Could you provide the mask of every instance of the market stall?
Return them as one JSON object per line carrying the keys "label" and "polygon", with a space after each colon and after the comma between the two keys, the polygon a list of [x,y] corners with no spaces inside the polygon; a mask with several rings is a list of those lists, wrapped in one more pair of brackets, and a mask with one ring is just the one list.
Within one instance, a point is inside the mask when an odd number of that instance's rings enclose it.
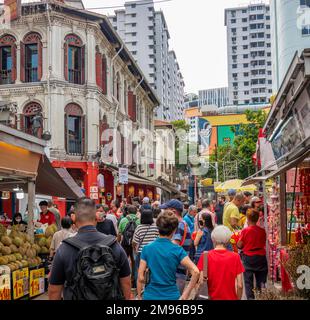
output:
{"label": "market stall", "polygon": [[[310,49],[306,49],[300,56],[296,53],[272,107],[267,120],[259,138],[257,154],[257,159],[260,170],[254,175],[245,180],[244,185],[258,183],[263,184],[265,208],[265,218],[268,237],[267,245],[268,249],[269,276],[273,283],[281,280],[283,291],[288,291],[294,288],[302,294],[295,282],[297,270],[291,270],[290,266],[292,262],[290,258],[291,253],[297,248],[302,253],[309,244],[310,224],[310,132],[309,128],[310,120]],[[309,260],[309,256],[300,254],[300,258]],[[307,265],[306,260],[299,263]]]}
{"label": "market stall", "polygon": [[46,291],[46,278],[48,271],[47,259],[53,234],[57,230],[56,226],[41,226],[36,229],[34,223],[34,207],[36,192],[44,195],[59,196],[71,199],[76,199],[82,194],[78,192],[76,186],[71,185],[69,180],[64,180],[52,166],[44,151],[47,142],[4,125],[0,124],[0,192],[11,200],[12,208],[17,208],[19,200],[23,198],[26,192],[28,196],[28,224],[12,224],[11,219],[16,211],[8,212],[7,219],[0,224],[0,300],[14,300],[34,297]]}

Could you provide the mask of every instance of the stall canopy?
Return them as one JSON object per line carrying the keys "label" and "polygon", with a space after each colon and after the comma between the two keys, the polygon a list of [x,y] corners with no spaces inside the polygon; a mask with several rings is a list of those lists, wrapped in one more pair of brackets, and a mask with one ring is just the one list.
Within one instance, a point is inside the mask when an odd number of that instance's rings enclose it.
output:
{"label": "stall canopy", "polygon": [[[38,173],[35,182],[35,190],[36,194],[39,194],[64,198],[71,199],[75,199],[85,196],[81,189],[76,183],[65,168],[53,168],[49,160],[46,155],[41,157],[38,169]],[[23,189],[27,194],[28,188],[27,180],[23,177],[2,176],[2,179],[0,183],[0,190],[5,191],[3,190],[11,191],[17,186]]]}

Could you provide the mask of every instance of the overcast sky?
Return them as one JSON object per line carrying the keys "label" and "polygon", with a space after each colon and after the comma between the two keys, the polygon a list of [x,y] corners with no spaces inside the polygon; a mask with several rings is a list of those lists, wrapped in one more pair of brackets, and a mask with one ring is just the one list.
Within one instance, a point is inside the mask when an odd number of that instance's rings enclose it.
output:
{"label": "overcast sky", "polygon": [[[246,0],[174,0],[164,3],[159,3],[155,5],[156,9],[162,9],[165,15],[171,37],[170,42],[170,48],[175,50],[180,67],[185,81],[187,93],[192,92],[197,93],[199,89],[204,89],[227,86],[227,66],[226,43],[226,29],[224,25],[224,9],[258,1]],[[126,0],[82,0],[86,8],[103,7],[115,6],[124,4]],[[103,10],[93,10],[100,13],[109,14],[113,14],[114,9],[107,9]],[[268,2],[268,0],[263,0],[263,2]]]}

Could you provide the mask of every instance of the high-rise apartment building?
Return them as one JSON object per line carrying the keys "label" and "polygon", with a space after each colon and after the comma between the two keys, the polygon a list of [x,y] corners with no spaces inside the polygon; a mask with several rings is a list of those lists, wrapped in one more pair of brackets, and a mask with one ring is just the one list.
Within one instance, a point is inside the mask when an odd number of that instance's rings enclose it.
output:
{"label": "high-rise apartment building", "polygon": [[228,66],[229,103],[234,105],[263,103],[268,102],[272,92],[272,73],[270,15],[270,6],[262,3],[239,7],[225,9],[225,25],[227,28],[227,44]]}
{"label": "high-rise apartment building", "polygon": [[129,1],[124,4],[124,9],[115,11],[115,15],[110,17],[110,21],[121,37],[146,76],[149,83],[155,89],[162,104],[156,109],[156,117],[163,120],[170,121],[181,119],[183,118],[184,98],[184,81],[174,52],[170,50],[169,45],[170,35],[164,15],[162,11],[155,11],[153,0],[143,0],[139,1]]}
{"label": "high-rise apartment building", "polygon": [[278,91],[296,51],[298,51],[300,55],[303,50],[310,47],[310,0],[292,0],[288,1],[276,0],[271,0],[271,19],[272,47],[273,75],[273,88],[274,92]]}
{"label": "high-rise apartment building", "polygon": [[200,90],[198,91],[199,99],[199,106],[210,105],[214,105],[218,107],[228,106],[229,102],[229,92],[228,87],[223,87],[221,88],[216,88],[212,89]]}

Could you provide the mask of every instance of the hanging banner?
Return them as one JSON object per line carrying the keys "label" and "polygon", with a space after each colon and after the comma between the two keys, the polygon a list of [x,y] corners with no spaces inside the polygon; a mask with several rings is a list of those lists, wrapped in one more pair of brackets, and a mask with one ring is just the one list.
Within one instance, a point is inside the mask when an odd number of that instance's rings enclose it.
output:
{"label": "hanging banner", "polygon": [[21,14],[21,0],[4,0],[5,22],[6,20],[6,22],[15,20],[19,18]]}
{"label": "hanging banner", "polygon": [[41,269],[31,270],[30,272],[29,291],[29,296],[32,297],[42,294],[45,292],[45,272],[44,268],[39,268]]}
{"label": "hanging banner", "polygon": [[13,300],[15,300],[23,297],[29,293],[29,269],[27,268],[23,268],[12,272],[13,292]]}
{"label": "hanging banner", "polygon": [[122,184],[128,184],[128,168],[119,168],[119,183]]}

